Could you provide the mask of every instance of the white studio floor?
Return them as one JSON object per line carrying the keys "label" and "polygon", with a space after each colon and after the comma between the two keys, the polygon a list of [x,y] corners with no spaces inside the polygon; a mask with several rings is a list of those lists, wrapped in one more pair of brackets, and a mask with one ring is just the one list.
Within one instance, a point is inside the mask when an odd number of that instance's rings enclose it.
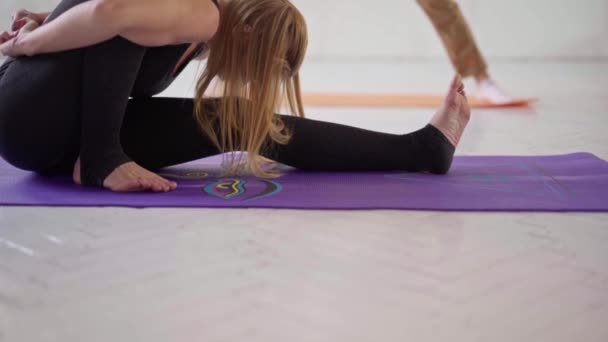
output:
{"label": "white studio floor", "polygon": [[[488,213],[457,213],[386,211],[335,211],[164,209],[160,210],[16,208],[1,207],[0,212],[0,342],[88,341],[219,341],[352,341],[496,341],[608,341],[608,214]],[[493,64],[493,72],[500,83],[514,94],[542,98],[533,109],[476,110],[458,154],[486,155],[553,154],[587,151],[608,160],[608,64],[525,64]],[[412,91],[425,92],[444,90],[452,74],[447,64],[333,64],[328,62],[308,65],[303,74],[306,90]],[[309,117],[394,133],[404,133],[425,125],[433,111],[426,109],[310,109]],[[188,96],[194,68],[188,68],[190,73],[166,93],[173,96]]]}

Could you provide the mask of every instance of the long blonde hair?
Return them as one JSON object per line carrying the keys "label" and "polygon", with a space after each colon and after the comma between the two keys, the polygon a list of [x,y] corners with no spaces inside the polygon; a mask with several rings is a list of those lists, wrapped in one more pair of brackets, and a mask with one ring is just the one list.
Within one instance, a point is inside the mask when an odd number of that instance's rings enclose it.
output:
{"label": "long blonde hair", "polygon": [[[272,147],[269,143],[288,144],[292,134],[275,114],[279,110],[285,98],[292,115],[304,117],[301,93],[299,71],[304,59],[308,41],[305,19],[294,5],[287,0],[230,0],[222,7],[220,24],[216,35],[209,43],[210,50],[206,68],[197,84],[196,95],[196,118],[202,129],[222,152],[247,151],[247,160],[243,163],[248,171],[259,177],[269,178],[278,176],[277,172],[262,168],[262,161],[268,160],[259,155]],[[216,77],[222,80],[219,86],[220,94],[215,110],[209,110],[203,97]],[[228,172],[233,173],[240,172],[233,155]]]}

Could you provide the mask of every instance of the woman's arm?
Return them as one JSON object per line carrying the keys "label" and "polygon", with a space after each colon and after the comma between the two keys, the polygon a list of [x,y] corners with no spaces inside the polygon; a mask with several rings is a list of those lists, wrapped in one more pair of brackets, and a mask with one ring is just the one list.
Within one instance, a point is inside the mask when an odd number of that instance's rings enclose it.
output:
{"label": "woman's arm", "polygon": [[[92,0],[80,4],[76,6],[22,38],[17,37],[15,44],[25,55],[31,55],[55,52],[90,46],[117,36],[121,36],[138,44],[149,46],[156,46],[167,45],[189,41],[207,41],[215,34],[219,20],[219,14],[216,7],[208,0]],[[198,23],[198,25],[192,25],[188,23]]]}

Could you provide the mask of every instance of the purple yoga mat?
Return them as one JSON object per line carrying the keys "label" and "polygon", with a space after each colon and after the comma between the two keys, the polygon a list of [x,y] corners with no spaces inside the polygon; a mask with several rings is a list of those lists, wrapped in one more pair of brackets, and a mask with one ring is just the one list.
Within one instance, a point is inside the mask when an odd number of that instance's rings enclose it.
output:
{"label": "purple yoga mat", "polygon": [[252,208],[331,209],[395,209],[463,211],[608,211],[608,163],[590,154],[580,153],[560,156],[524,157],[457,157],[449,174],[444,176],[395,172],[369,172],[337,173],[307,172],[290,169],[279,179],[264,180],[253,177],[219,177],[220,158],[214,157],[164,170],[162,174],[177,181],[180,187],[176,192],[157,194],[150,193],[120,194],[93,188],[85,188],[73,185],[69,177],[48,178],[17,170],[0,160],[0,205],[49,206],[103,206],[148,207]]}

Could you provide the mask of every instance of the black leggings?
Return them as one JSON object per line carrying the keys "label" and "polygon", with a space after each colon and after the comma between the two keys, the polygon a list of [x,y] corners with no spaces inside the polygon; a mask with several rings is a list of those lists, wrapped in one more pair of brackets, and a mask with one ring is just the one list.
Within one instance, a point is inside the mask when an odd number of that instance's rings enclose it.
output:
{"label": "black leggings", "polygon": [[[173,68],[188,46],[184,45],[147,48],[118,37],[90,47],[63,52],[8,60],[0,69],[0,156],[16,167],[45,174],[70,172],[77,158],[81,158],[82,180],[85,185],[102,185],[103,181],[116,167],[131,160],[152,170],[221,153],[198,127],[193,115],[193,103],[192,99],[151,98],[171,84]],[[429,125],[419,131],[405,135],[393,135],[330,123],[287,116],[280,117],[294,135],[288,145],[267,144],[273,148],[263,152],[263,156],[300,169],[329,171],[382,170],[426,171],[436,173],[446,173],[451,164],[454,148],[440,131]],[[50,21],[71,7],[86,0],[63,0],[51,15]],[[208,105],[212,111],[216,107],[216,101],[209,100]]]}

